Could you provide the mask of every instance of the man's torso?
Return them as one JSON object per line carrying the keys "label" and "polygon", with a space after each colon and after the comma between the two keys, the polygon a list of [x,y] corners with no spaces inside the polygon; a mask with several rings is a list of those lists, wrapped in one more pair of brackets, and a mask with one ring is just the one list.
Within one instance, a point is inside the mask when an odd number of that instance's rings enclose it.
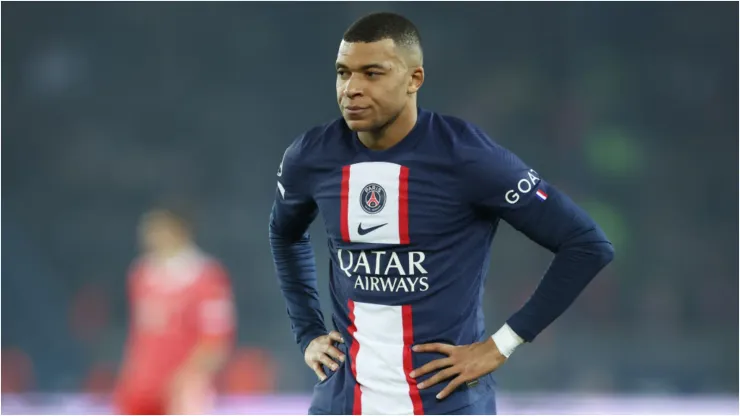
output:
{"label": "man's torso", "polygon": [[199,253],[174,266],[166,266],[144,259],[138,262],[130,277],[131,312],[132,316],[129,338],[127,344],[121,383],[127,389],[158,391],[165,387],[174,372],[188,356],[198,339],[198,302],[200,293],[208,282],[212,269],[215,265],[213,259]]}
{"label": "man's torso", "polygon": [[440,356],[412,353],[410,349],[413,344],[439,342],[462,345],[480,341],[485,333],[481,305],[482,292],[495,225],[478,217],[462,196],[455,154],[455,134],[438,115],[422,112],[416,129],[395,147],[383,152],[372,152],[360,147],[356,137],[339,123],[313,142],[310,183],[312,195],[326,228],[330,253],[330,279],[335,325],[349,343],[342,347],[350,358],[348,364],[316,387],[314,409],[329,406],[338,412],[397,413],[446,412],[465,406],[490,393],[492,379],[488,376],[474,387],[464,387],[441,403],[434,397],[446,383],[420,391],[407,373]]}

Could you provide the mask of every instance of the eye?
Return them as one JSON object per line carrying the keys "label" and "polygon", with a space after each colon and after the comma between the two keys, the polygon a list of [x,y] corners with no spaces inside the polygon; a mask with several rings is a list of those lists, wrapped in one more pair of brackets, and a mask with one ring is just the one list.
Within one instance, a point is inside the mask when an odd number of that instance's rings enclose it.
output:
{"label": "eye", "polygon": [[343,69],[339,69],[338,71],[337,69],[337,76],[343,78],[347,75],[347,71]]}
{"label": "eye", "polygon": [[375,78],[381,75],[381,73],[377,72],[367,72],[367,76],[370,78]]}

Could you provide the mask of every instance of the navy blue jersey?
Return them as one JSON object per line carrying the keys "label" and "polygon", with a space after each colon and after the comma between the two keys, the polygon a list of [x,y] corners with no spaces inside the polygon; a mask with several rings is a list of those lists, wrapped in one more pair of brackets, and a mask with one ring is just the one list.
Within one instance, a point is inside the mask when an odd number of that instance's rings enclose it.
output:
{"label": "navy blue jersey", "polygon": [[346,340],[339,348],[349,357],[339,370],[315,387],[313,413],[440,414],[462,408],[492,394],[493,380],[490,375],[460,388],[443,401],[435,398],[446,382],[424,390],[416,388],[417,382],[407,374],[440,355],[411,352],[412,345],[435,342],[463,345],[481,341],[487,337],[482,310],[482,298],[493,238],[501,218],[541,245],[558,254],[532,299],[507,322],[520,337],[529,342],[567,307],[589,281],[611,259],[612,249],[605,236],[587,215],[511,152],[491,140],[478,128],[459,119],[419,109],[416,126],[401,142],[384,151],[366,149],[341,118],[302,134],[286,151],[278,172],[278,188],[270,222],[271,242],[276,268],[296,338],[303,351],[312,339],[327,332],[319,309],[314,260],[307,233],[308,225],[320,215],[328,234],[330,282],[334,326]]}

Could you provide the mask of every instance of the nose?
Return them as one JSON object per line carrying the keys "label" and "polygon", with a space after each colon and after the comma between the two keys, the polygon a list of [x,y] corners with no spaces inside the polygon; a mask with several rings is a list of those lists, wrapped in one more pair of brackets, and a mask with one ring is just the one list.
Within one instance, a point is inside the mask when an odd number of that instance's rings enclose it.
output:
{"label": "nose", "polygon": [[363,89],[360,81],[357,76],[353,74],[344,84],[343,93],[345,96],[351,99],[363,95]]}

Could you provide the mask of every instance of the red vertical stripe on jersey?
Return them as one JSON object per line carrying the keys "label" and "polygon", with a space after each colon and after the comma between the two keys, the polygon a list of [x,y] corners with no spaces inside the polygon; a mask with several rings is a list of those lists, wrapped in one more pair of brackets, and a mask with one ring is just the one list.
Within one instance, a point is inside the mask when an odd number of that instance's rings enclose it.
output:
{"label": "red vertical stripe on jersey", "polygon": [[361,394],[361,390],[359,382],[357,382],[357,375],[356,360],[360,346],[358,340],[354,337],[357,330],[355,323],[354,306],[354,302],[350,299],[348,302],[350,326],[349,326],[348,331],[353,340],[350,349],[351,370],[355,380],[353,410],[353,415],[362,415]]}
{"label": "red vertical stripe on jersey", "polygon": [[349,227],[349,194],[350,172],[350,165],[343,167],[342,171],[341,194],[340,223],[340,227],[342,239],[345,242],[350,242]]}
{"label": "red vertical stripe on jersey", "polygon": [[401,165],[399,177],[399,234],[400,244],[409,244],[409,232],[408,199],[408,185],[409,169]]}
{"label": "red vertical stripe on jersey", "polygon": [[414,369],[411,349],[414,342],[413,327],[412,310],[411,305],[402,305],[403,334],[404,344],[403,355],[404,371],[409,388],[409,395],[413,404],[414,414],[417,415],[424,415],[424,410],[416,380],[410,377],[409,375]]}

